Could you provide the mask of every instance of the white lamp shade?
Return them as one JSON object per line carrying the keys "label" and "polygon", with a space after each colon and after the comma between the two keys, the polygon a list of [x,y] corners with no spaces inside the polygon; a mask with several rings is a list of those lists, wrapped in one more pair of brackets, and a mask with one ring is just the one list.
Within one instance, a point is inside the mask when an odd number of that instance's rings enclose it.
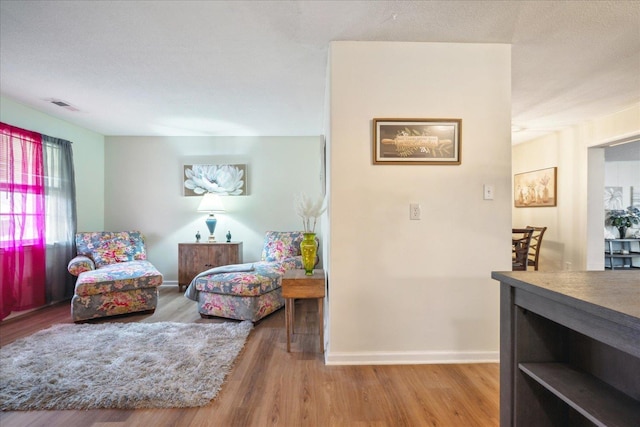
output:
{"label": "white lamp shade", "polygon": [[198,208],[198,212],[215,212],[217,213],[225,211],[222,201],[221,197],[215,194],[211,193],[206,193],[203,197]]}

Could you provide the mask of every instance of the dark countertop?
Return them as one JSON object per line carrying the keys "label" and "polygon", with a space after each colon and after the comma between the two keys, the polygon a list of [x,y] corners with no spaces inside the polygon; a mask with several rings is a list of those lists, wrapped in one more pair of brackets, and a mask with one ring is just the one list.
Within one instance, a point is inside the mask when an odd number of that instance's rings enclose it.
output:
{"label": "dark countertop", "polygon": [[582,310],[636,329],[640,330],[640,271],[582,271],[578,272],[568,271],[549,272],[535,271],[496,271],[491,274],[492,278],[509,285]]}

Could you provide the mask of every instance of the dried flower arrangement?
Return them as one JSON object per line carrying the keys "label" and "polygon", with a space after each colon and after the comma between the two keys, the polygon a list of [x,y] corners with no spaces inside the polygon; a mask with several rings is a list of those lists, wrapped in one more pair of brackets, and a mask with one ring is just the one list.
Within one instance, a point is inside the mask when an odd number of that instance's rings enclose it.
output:
{"label": "dried flower arrangement", "polygon": [[295,213],[302,218],[303,224],[303,229],[305,233],[315,233],[315,227],[318,219],[326,210],[326,206],[324,206],[324,197],[319,197],[314,200],[312,199],[304,193],[301,193],[295,197]]}

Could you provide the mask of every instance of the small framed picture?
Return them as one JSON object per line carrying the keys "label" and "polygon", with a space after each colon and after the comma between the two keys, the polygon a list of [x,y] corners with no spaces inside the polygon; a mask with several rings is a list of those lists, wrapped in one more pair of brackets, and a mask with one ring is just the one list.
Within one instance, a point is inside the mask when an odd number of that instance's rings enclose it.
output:
{"label": "small framed picture", "polygon": [[553,207],[557,205],[557,167],[548,168],[514,175],[514,206],[517,208],[530,207]]}
{"label": "small framed picture", "polygon": [[461,119],[390,119],[374,118],[373,123],[373,164],[408,165],[461,165]]}

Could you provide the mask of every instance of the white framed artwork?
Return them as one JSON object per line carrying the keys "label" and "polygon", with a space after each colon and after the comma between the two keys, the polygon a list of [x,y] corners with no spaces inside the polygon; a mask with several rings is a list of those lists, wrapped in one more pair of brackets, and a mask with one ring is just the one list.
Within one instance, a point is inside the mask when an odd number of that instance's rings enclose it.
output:
{"label": "white framed artwork", "polygon": [[247,195],[247,164],[223,164],[219,165],[201,164],[183,165],[183,181],[184,196],[200,196],[206,193],[213,193],[218,195],[235,196]]}

